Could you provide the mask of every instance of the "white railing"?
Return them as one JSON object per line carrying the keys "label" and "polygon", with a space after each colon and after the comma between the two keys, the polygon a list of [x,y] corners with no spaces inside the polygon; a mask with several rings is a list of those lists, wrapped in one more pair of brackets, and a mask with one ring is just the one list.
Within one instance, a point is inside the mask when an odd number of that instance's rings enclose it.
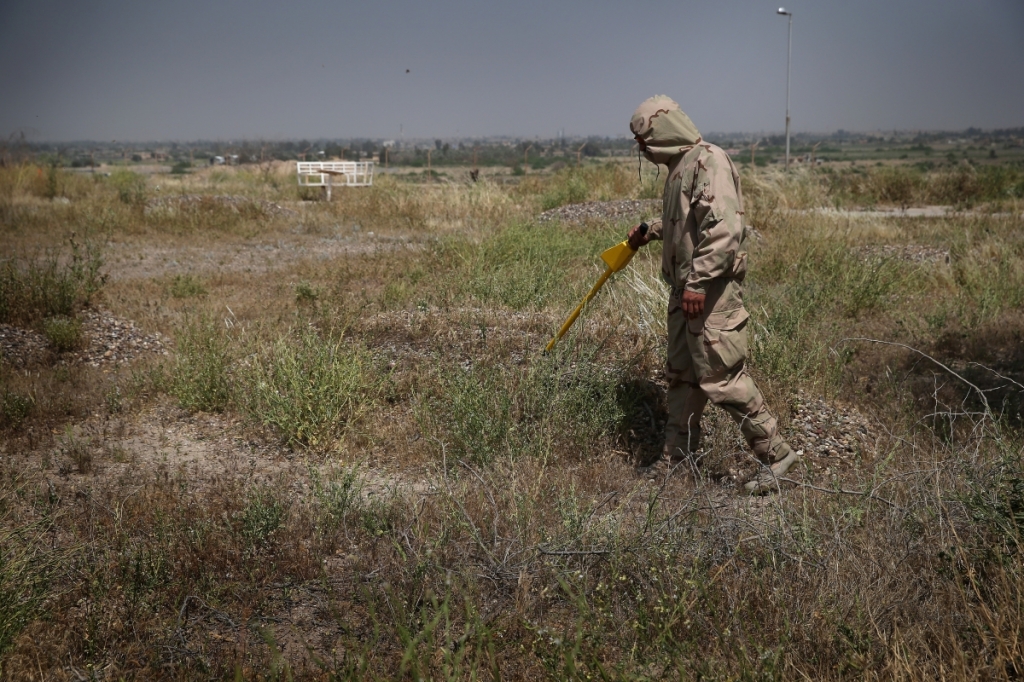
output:
{"label": "white railing", "polygon": [[307,162],[299,161],[297,165],[297,179],[300,187],[322,187],[326,188],[327,199],[330,200],[332,187],[339,186],[372,186],[374,161],[359,162],[337,161]]}

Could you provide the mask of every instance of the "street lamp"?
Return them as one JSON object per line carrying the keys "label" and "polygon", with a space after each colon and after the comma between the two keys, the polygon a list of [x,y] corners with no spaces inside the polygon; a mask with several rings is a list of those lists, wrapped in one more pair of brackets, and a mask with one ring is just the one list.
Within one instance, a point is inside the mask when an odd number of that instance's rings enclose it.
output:
{"label": "street lamp", "polygon": [[785,159],[786,169],[788,171],[790,163],[790,84],[791,66],[792,22],[793,13],[780,6],[776,13],[788,17],[788,41],[787,64],[787,80],[786,121],[786,155]]}

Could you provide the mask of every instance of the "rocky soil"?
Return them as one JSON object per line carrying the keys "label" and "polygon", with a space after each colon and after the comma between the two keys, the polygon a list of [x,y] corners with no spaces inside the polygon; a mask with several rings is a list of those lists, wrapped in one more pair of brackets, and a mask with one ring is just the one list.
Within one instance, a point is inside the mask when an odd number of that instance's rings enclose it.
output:
{"label": "rocky soil", "polygon": [[789,426],[784,435],[793,448],[803,453],[803,464],[811,478],[835,479],[852,472],[863,458],[873,458],[877,435],[870,420],[854,408],[827,402],[821,399],[807,397],[800,393],[795,401]]}
{"label": "rocky soil", "polygon": [[[61,364],[86,364],[92,367],[117,364],[131,361],[145,354],[168,355],[169,340],[159,334],[149,334],[137,327],[134,322],[118,317],[103,309],[86,309],[78,316],[82,323],[83,348],[56,355],[56,363]],[[22,368],[47,361],[53,352],[45,336],[33,330],[22,329],[8,324],[0,324],[0,353],[3,363]]]}

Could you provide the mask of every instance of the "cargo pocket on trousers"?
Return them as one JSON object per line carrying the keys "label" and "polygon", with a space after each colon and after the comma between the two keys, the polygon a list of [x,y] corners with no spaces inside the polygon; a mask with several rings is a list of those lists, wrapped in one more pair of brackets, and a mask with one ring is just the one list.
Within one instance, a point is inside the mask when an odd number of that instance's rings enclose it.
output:
{"label": "cargo pocket on trousers", "polygon": [[704,323],[703,341],[709,367],[712,373],[733,369],[746,359],[748,351],[747,331],[746,327],[749,314],[744,307],[729,311],[716,312],[709,315]]}

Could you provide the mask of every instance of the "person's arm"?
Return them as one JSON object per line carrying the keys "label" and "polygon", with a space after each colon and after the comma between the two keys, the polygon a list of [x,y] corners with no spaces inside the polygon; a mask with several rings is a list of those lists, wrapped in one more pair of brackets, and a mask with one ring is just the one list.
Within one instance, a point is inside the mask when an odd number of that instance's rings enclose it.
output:
{"label": "person's arm", "polygon": [[641,224],[632,228],[627,235],[627,240],[631,249],[636,250],[653,240],[662,240],[662,221],[659,219],[650,223],[645,233],[641,229]]}
{"label": "person's arm", "polygon": [[698,227],[697,244],[693,254],[691,269],[684,286],[685,290],[705,295],[707,284],[714,279],[731,273],[735,256],[741,246],[743,235],[742,216],[740,212],[739,201],[730,165],[715,154],[707,154],[700,156],[690,204]]}

